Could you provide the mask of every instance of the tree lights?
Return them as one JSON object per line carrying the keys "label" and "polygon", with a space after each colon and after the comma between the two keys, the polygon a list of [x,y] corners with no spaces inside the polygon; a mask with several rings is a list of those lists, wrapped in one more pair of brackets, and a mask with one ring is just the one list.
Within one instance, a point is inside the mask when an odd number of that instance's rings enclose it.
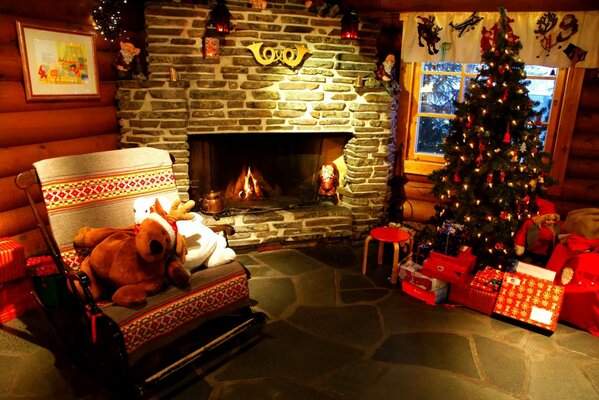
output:
{"label": "tree lights", "polygon": [[445,156],[446,166],[428,176],[434,182],[433,193],[443,201],[437,212],[437,218],[449,219],[464,225],[470,236],[473,249],[482,264],[498,267],[508,265],[509,259],[515,257],[513,237],[522,221],[534,212],[535,197],[544,194],[545,187],[553,183],[548,174],[551,167],[551,156],[541,152],[542,145],[539,140],[539,125],[533,122],[542,114],[533,110],[535,104],[529,99],[523,63],[517,55],[522,46],[509,25],[511,21],[501,8],[500,21],[490,32],[496,32],[488,43],[482,44],[482,65],[476,78],[472,80],[463,102],[458,104],[451,130],[442,146]]}

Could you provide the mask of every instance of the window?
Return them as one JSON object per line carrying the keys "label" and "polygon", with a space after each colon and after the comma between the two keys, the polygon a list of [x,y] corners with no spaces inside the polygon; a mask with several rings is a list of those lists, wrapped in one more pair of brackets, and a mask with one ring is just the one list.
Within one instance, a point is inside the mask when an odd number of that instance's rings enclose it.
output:
{"label": "window", "polygon": [[[425,63],[412,64],[412,92],[408,123],[409,129],[408,152],[405,164],[406,172],[412,173],[427,174],[439,167],[439,163],[444,162],[439,146],[450,130],[455,110],[454,101],[462,101],[471,79],[476,77],[479,64],[465,64],[449,62]],[[543,109],[541,120],[543,126],[541,140],[549,151],[553,140],[557,116],[557,101],[561,96],[563,90],[565,71],[557,68],[530,65],[525,67],[527,75],[529,95],[532,100],[540,103],[536,108],[539,112]]]}

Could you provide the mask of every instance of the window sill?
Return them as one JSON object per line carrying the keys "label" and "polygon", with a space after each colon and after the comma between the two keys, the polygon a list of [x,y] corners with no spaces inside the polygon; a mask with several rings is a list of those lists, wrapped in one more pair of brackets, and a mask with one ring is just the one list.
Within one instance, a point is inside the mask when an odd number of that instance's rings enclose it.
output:
{"label": "window sill", "polygon": [[411,174],[422,175],[428,175],[434,171],[444,166],[444,164],[442,163],[426,161],[416,160],[404,160],[404,169],[405,173]]}

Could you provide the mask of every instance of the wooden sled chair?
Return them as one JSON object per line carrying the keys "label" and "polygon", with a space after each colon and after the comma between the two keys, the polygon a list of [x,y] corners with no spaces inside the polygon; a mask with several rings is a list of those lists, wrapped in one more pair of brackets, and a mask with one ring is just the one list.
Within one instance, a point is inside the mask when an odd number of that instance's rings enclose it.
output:
{"label": "wooden sled chair", "polygon": [[[84,285],[89,283],[89,278],[77,268],[86,255],[73,247],[72,239],[79,227],[122,227],[134,224],[133,202],[139,196],[165,196],[172,201],[178,197],[170,155],[167,151],[151,148],[142,147],[47,159],[34,163],[34,169],[20,174],[16,182],[26,193],[52,256],[60,271],[64,288],[60,306],[43,307],[50,321],[67,346],[84,364],[93,366],[94,371],[118,378],[118,382],[137,389],[139,393],[222,344],[264,322],[265,314],[251,312],[248,282],[249,274],[243,265],[236,261],[210,269],[202,268],[193,271],[190,288],[182,290],[170,285],[157,294],[149,297],[146,305],[141,308],[120,307],[108,302],[94,302],[90,295],[79,296],[67,289],[77,281]],[[48,216],[50,232],[36,207],[33,194],[37,185],[41,187],[42,195]],[[196,349],[188,349],[190,341],[197,345]],[[185,351],[179,350],[181,343],[185,343]]]}

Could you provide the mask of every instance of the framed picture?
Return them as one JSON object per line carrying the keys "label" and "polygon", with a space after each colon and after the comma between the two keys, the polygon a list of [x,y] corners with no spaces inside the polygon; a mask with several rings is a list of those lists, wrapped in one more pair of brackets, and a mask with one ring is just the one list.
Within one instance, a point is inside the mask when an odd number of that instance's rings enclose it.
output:
{"label": "framed picture", "polygon": [[57,28],[37,26],[17,21],[17,27],[24,77],[27,101],[48,100],[63,100],[92,99],[100,97],[95,51],[95,35],[91,33],[65,30]]}

